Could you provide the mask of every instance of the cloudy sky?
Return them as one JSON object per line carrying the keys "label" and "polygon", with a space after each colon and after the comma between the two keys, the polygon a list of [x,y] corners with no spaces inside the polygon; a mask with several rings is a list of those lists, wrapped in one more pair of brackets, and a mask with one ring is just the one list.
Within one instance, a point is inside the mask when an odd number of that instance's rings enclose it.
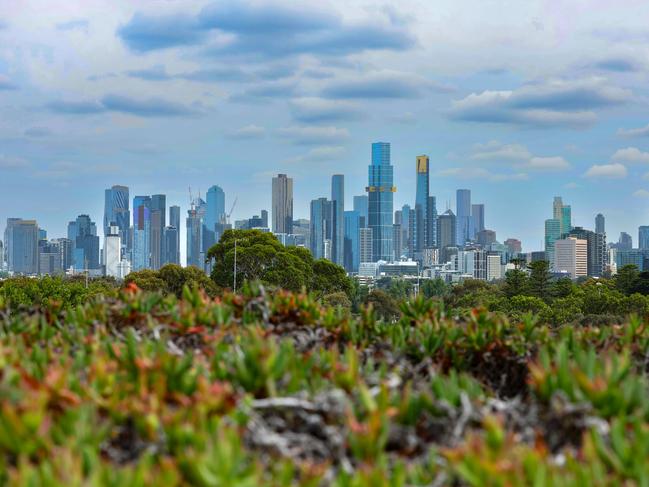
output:
{"label": "cloudy sky", "polygon": [[649,224],[649,25],[649,2],[628,0],[462,1],[401,0],[397,2],[343,0],[293,1],[152,1],[68,0],[64,2],[0,0],[0,222],[11,216],[36,219],[53,236],[64,236],[66,221],[87,212],[100,224],[103,210],[103,189],[113,184],[128,185],[134,194],[167,193],[169,202],[187,208],[189,185],[196,194],[217,183],[226,190],[227,206],[238,196],[233,218],[244,218],[270,207],[271,175],[282,171],[295,178],[295,217],[308,217],[309,200],[329,194],[330,174],[345,173],[347,204],[365,189],[371,141],[391,141],[396,184],[395,209],[414,200],[415,156],[428,153],[431,161],[431,193],[438,197],[438,212],[454,206],[455,189],[470,188],[475,202],[486,203],[486,223],[502,241],[510,236],[522,239],[525,251],[542,248],[543,220],[551,216],[552,196],[559,195],[572,206],[574,224],[592,228],[596,212],[606,215],[609,240],[625,230],[636,238],[638,225]]}

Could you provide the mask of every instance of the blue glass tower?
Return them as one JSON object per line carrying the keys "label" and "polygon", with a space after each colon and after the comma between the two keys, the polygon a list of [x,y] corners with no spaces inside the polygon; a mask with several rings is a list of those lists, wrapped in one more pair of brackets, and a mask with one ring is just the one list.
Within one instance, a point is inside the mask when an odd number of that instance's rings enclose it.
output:
{"label": "blue glass tower", "polygon": [[331,196],[332,210],[332,230],[331,228],[332,261],[340,266],[344,265],[344,175],[337,174],[332,176]]}
{"label": "blue glass tower", "polygon": [[360,213],[357,211],[345,211],[344,214],[345,227],[344,258],[344,267],[349,272],[358,272],[360,261],[360,239],[361,217]]}
{"label": "blue glass tower", "polygon": [[135,196],[133,200],[133,234],[132,257],[132,269],[135,271],[150,268],[151,264],[151,244],[150,240],[151,232],[151,196]]}
{"label": "blue glass tower", "polygon": [[393,258],[393,198],[396,188],[393,184],[393,167],[390,160],[390,144],[385,142],[377,142],[372,144],[372,156],[371,163],[368,168],[368,186],[366,190],[368,194],[368,227],[372,229],[373,236],[372,249],[372,256],[374,261],[382,260],[389,261]]}
{"label": "blue glass tower", "polygon": [[129,206],[129,187],[116,185],[110,188],[105,190],[105,201],[103,227],[104,231],[104,235],[108,235],[111,231],[109,229],[111,225],[116,225],[119,229],[119,235],[121,240],[121,244],[124,249],[131,249],[130,238],[130,224],[131,220]]}
{"label": "blue glass tower", "polygon": [[414,252],[420,256],[423,249],[428,246],[428,223],[429,185],[429,158],[425,155],[421,155],[416,157],[416,188],[415,213]]}
{"label": "blue glass tower", "polygon": [[225,222],[226,213],[225,206],[225,193],[221,187],[214,185],[208,189],[206,197],[206,209],[204,221],[204,247],[206,251],[220,239],[221,232],[216,229],[223,228],[219,225]]}

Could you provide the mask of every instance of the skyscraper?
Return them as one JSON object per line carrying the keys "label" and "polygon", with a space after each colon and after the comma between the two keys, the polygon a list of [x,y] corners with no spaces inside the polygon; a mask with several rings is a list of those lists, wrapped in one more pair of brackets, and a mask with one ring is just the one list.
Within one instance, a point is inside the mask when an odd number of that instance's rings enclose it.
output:
{"label": "skyscraper", "polygon": [[344,214],[345,225],[344,248],[344,267],[349,272],[357,272],[360,264],[360,223],[361,219],[359,211],[345,211]]}
{"label": "skyscraper", "polygon": [[481,231],[486,229],[485,228],[484,204],[472,204],[471,209],[473,224],[474,231],[476,234]]}
{"label": "skyscraper", "polygon": [[330,228],[332,220],[331,216],[333,207],[332,203],[323,197],[311,201],[310,208],[310,249],[314,259],[326,258],[325,242],[331,234]]}
{"label": "skyscraper", "polygon": [[132,254],[132,269],[135,271],[151,268],[151,196],[135,196],[133,200],[133,231]]}
{"label": "skyscraper", "polygon": [[174,226],[166,226],[163,235],[164,242],[163,249],[164,249],[163,264],[174,264],[179,265],[180,261],[178,245],[179,240],[178,229]]}
{"label": "skyscraper", "polygon": [[561,237],[562,236],[570,231],[572,227],[571,220],[571,209],[570,205],[564,205],[560,196],[555,196],[553,203],[553,219],[558,220],[560,225],[559,233]]}
{"label": "skyscraper", "polygon": [[272,229],[273,233],[281,233],[292,234],[293,210],[293,178],[288,178],[286,174],[279,174],[272,179],[272,214],[273,222]]}
{"label": "skyscraper", "polygon": [[649,249],[649,226],[640,226],[638,230],[638,248],[642,250]]}
{"label": "skyscraper", "polygon": [[555,241],[554,256],[554,269],[558,272],[565,272],[569,273],[570,277],[574,279],[587,275],[587,241],[573,237],[569,237],[564,239],[559,239]]}
{"label": "skyscraper", "polygon": [[458,247],[463,247],[466,243],[468,241],[473,239],[473,223],[471,215],[471,191],[467,189],[458,189],[456,192],[456,222],[457,228],[456,233],[457,243]]}
{"label": "skyscraper", "polygon": [[119,267],[121,260],[121,245],[119,233],[120,229],[117,225],[111,225],[104,237],[104,250],[103,248],[104,257],[105,275],[117,278],[120,277],[120,272]]}
{"label": "skyscraper", "polygon": [[203,231],[205,232],[204,241],[204,250],[206,251],[220,239],[222,226],[225,222],[226,218],[225,201],[225,193],[221,187],[214,185],[208,189],[206,197],[206,208]]}
{"label": "skyscraper", "polygon": [[633,248],[632,239],[631,235],[625,232],[621,232],[620,235],[618,242],[618,249],[621,250],[630,250]]}
{"label": "skyscraper", "polygon": [[443,248],[456,246],[457,238],[456,234],[457,228],[457,224],[456,217],[450,209],[438,217],[437,222],[437,228],[438,246],[441,251]]}
{"label": "skyscraper", "polygon": [[193,203],[188,211],[188,215],[186,221],[186,240],[187,244],[186,251],[186,258],[187,266],[195,266],[203,269],[203,263],[201,259],[202,251],[201,247],[202,243],[202,219],[195,205]]}
{"label": "skyscraper", "polygon": [[68,237],[73,242],[74,246],[73,252],[74,268],[79,271],[86,270],[95,270],[100,268],[99,251],[100,244],[97,234],[96,224],[92,221],[89,215],[79,215],[75,221],[69,223],[68,228]]}
{"label": "skyscraper", "polygon": [[596,215],[595,222],[595,232],[599,234],[605,234],[605,217],[600,213]]}
{"label": "skyscraper", "polygon": [[372,228],[368,227],[362,227],[359,231],[359,256],[360,264],[372,262],[373,256],[373,232]]}
{"label": "skyscraper", "polygon": [[344,175],[338,174],[332,176],[331,187],[332,221],[331,237],[332,245],[332,261],[340,266],[344,266],[344,229]]}
{"label": "skyscraper", "polygon": [[129,238],[130,232],[130,224],[131,220],[129,206],[129,188],[125,186],[115,185],[105,191],[105,200],[103,226],[104,236],[109,234],[111,225],[116,225],[118,228],[122,249],[131,249]]}
{"label": "skyscraper", "polygon": [[544,241],[545,245],[545,252],[547,261],[549,262],[551,266],[554,265],[554,246],[555,242],[561,238],[561,220],[554,218],[545,220],[545,237]]}
{"label": "skyscraper", "polygon": [[25,220],[18,218],[8,218],[4,236],[5,252],[7,260],[8,270],[16,274],[31,275],[37,275],[39,266],[38,243],[38,223],[34,220]]}
{"label": "skyscraper", "polygon": [[151,268],[155,270],[159,269],[163,265],[164,243],[164,229],[166,226],[166,196],[161,193],[156,195],[152,195],[150,211],[151,223],[150,229],[151,233],[150,237],[151,253]]}
{"label": "skyscraper", "polygon": [[368,194],[368,226],[373,230],[373,261],[382,260],[391,261],[393,253],[392,245],[393,225],[393,198],[396,188],[393,184],[393,169],[390,158],[390,144],[383,142],[372,143],[372,156],[371,163],[368,168],[368,186],[366,190]]}
{"label": "skyscraper", "polygon": [[421,259],[423,249],[429,245],[428,240],[428,222],[429,212],[428,208],[429,200],[429,158],[425,155],[416,156],[416,187],[414,233],[414,253],[417,258]]}
{"label": "skyscraper", "polygon": [[601,277],[606,267],[606,245],[605,234],[601,233],[597,233],[580,227],[574,227],[565,235],[568,237],[573,237],[587,242],[587,275],[593,277]]}
{"label": "skyscraper", "polygon": [[436,196],[429,196],[428,201],[428,212],[427,216],[428,224],[428,229],[427,246],[432,248],[437,246],[437,219],[438,217],[436,203]]}
{"label": "skyscraper", "polygon": [[175,248],[176,254],[175,259],[171,259],[171,255],[168,249],[166,250],[168,257],[167,263],[171,263],[180,264],[180,222],[181,218],[180,207],[175,205],[169,207],[169,222],[170,226],[176,228],[176,243]]}
{"label": "skyscraper", "polygon": [[358,195],[353,197],[353,207],[354,211],[358,211],[360,215],[361,219],[361,226],[365,227],[369,224],[368,213],[368,195]]}

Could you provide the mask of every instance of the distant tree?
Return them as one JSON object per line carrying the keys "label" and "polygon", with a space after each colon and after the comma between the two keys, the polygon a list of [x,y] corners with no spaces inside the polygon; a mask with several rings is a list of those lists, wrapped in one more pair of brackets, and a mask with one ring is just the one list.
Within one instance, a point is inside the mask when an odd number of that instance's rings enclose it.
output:
{"label": "distant tree", "polygon": [[370,305],[371,304],[377,316],[387,322],[391,322],[397,320],[400,315],[400,311],[397,301],[384,291],[379,289],[374,289],[368,294],[366,304]]}
{"label": "distant tree", "polygon": [[420,283],[420,294],[427,298],[431,298],[435,297],[442,298],[447,295],[450,291],[450,286],[446,284],[446,282],[440,278],[434,279],[426,279]]}
{"label": "distant tree", "polygon": [[157,272],[151,269],[145,269],[132,272],[127,275],[124,280],[124,286],[133,283],[139,288],[145,291],[154,292],[167,292],[167,283],[161,278]]}
{"label": "distant tree", "polygon": [[527,293],[529,281],[527,273],[519,268],[515,268],[507,271],[505,275],[505,280],[503,286],[503,293],[509,298]]}
{"label": "distant tree", "polygon": [[564,298],[569,296],[573,293],[574,285],[571,279],[566,277],[562,277],[554,282],[552,286],[552,296],[556,298]]}
{"label": "distant tree", "polygon": [[340,291],[329,294],[324,295],[321,300],[323,305],[331,307],[340,307],[347,310],[350,310],[352,306],[352,303],[347,294]]}
{"label": "distant tree", "polygon": [[638,284],[640,274],[637,267],[633,264],[629,264],[619,268],[615,278],[615,287],[621,292],[627,295],[633,294]]}
{"label": "distant tree", "polygon": [[313,274],[311,286],[311,290],[321,295],[325,295],[342,292],[348,297],[352,295],[352,282],[343,268],[325,259],[320,259],[313,262]]}
{"label": "distant tree", "polygon": [[537,261],[529,264],[528,267],[530,271],[529,282],[529,294],[539,298],[546,302],[550,301],[551,295],[551,275],[549,269],[549,263],[546,261]]}

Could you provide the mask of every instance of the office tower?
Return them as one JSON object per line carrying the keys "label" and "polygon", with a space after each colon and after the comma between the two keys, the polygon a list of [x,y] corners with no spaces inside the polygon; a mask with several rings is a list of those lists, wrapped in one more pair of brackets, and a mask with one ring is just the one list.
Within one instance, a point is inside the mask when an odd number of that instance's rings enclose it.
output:
{"label": "office tower", "polygon": [[49,275],[54,276],[64,274],[64,269],[62,263],[62,255],[58,244],[53,241],[49,242],[46,240],[41,240],[41,244],[39,246],[39,275]]}
{"label": "office tower", "polygon": [[344,179],[344,175],[338,174],[332,176],[331,185],[332,222],[331,234],[332,248],[332,261],[340,266],[344,266]]}
{"label": "office tower", "polygon": [[38,235],[39,241],[47,241],[47,232],[45,229],[41,228],[39,228],[38,233],[39,231]]}
{"label": "office tower", "polygon": [[403,255],[402,246],[402,232],[400,223],[393,223],[393,248],[394,254],[393,258],[395,261],[399,261]]}
{"label": "office tower", "polygon": [[122,249],[130,249],[131,245],[129,240],[131,220],[129,206],[129,188],[125,186],[115,185],[105,191],[105,200],[103,226],[103,232],[105,236],[109,233],[111,225],[118,225]]}
{"label": "office tower", "polygon": [[191,207],[188,211],[188,215],[186,221],[186,241],[187,245],[186,252],[186,256],[187,266],[194,266],[203,269],[203,262],[201,258],[202,252],[202,217],[193,202]]}
{"label": "office tower", "polygon": [[436,196],[429,196],[428,203],[428,213],[427,218],[428,222],[427,226],[428,230],[427,245],[429,247],[437,247],[437,219],[438,217],[436,205]]}
{"label": "office tower", "polygon": [[151,268],[151,196],[135,196],[133,200],[133,230],[132,253],[132,269],[135,271]]}
{"label": "office tower", "polygon": [[633,248],[631,235],[625,232],[621,232],[617,246],[619,250],[630,250]]}
{"label": "office tower", "polygon": [[496,232],[492,230],[484,229],[476,233],[476,239],[478,244],[485,247],[490,245],[496,242]]}
{"label": "office tower", "polygon": [[587,241],[573,237],[569,237],[564,239],[559,239],[554,242],[554,268],[556,272],[567,272],[573,280],[574,279],[587,275]]}
{"label": "office tower", "polygon": [[164,243],[164,229],[166,226],[166,196],[161,194],[151,196],[150,217],[151,223],[150,228],[151,268],[157,270],[163,265]]}
{"label": "office tower", "polygon": [[360,264],[373,262],[373,232],[372,228],[368,227],[362,227],[359,231],[359,256]]}
{"label": "office tower", "polygon": [[61,265],[64,271],[69,270],[74,264],[73,256],[74,248],[74,243],[70,239],[66,238],[60,238],[56,239],[52,239],[51,242],[57,246],[61,255]]}
{"label": "office tower", "polygon": [[413,258],[414,254],[415,213],[408,204],[404,204],[399,213],[399,223],[401,227],[401,253]]}
{"label": "office tower", "polygon": [[554,218],[545,220],[545,238],[544,240],[546,257],[551,266],[554,264],[554,244],[557,240],[561,238],[561,224],[560,220]]}
{"label": "office tower", "polygon": [[638,248],[642,250],[649,249],[649,226],[640,226],[638,232]]}
{"label": "office tower", "polygon": [[261,210],[261,215],[262,225],[260,225],[264,228],[268,228],[268,211],[266,210]]}
{"label": "office tower", "polygon": [[331,211],[333,207],[332,203],[323,197],[311,201],[310,208],[310,249],[314,259],[326,258],[325,240],[329,240],[331,221]]}
{"label": "office tower", "polygon": [[25,220],[18,218],[8,218],[4,236],[5,251],[8,270],[14,274],[35,275],[38,273],[38,223],[34,220]]}
{"label": "office tower", "polygon": [[457,228],[456,232],[457,244],[460,248],[464,246],[466,242],[473,239],[473,222],[471,216],[471,192],[467,189],[458,189],[456,192],[456,222]]}
{"label": "office tower", "polygon": [[273,222],[272,229],[273,233],[281,233],[292,234],[293,210],[293,178],[288,178],[286,174],[279,174],[272,179],[272,214]]}
{"label": "office tower", "polygon": [[510,239],[505,240],[504,244],[508,249],[508,251],[512,254],[518,254],[522,252],[522,248],[521,241],[517,239],[513,238],[508,238]]}
{"label": "office tower", "polygon": [[368,195],[359,195],[353,197],[353,210],[359,212],[361,219],[361,227],[367,227],[369,223],[368,210]]}
{"label": "office tower", "polygon": [[419,259],[421,259],[421,254],[424,248],[428,247],[428,220],[429,212],[428,208],[429,198],[429,159],[427,155],[416,156],[416,190],[415,207],[414,238],[413,253]]}
{"label": "office tower", "polygon": [[171,225],[165,227],[163,235],[164,243],[163,247],[164,249],[164,259],[163,257],[164,264],[173,264],[180,265],[180,259],[178,245],[179,239],[178,235],[179,233],[177,228]]}
{"label": "office tower", "polygon": [[471,209],[473,224],[473,229],[476,234],[481,231],[485,229],[484,204],[472,204]]}
{"label": "office tower", "polygon": [[299,241],[300,242],[299,246],[304,246],[305,248],[310,249],[310,237],[311,225],[309,219],[298,219],[293,222],[293,234],[296,235],[296,242]]}
{"label": "office tower", "polygon": [[103,248],[104,255],[105,275],[116,278],[120,278],[120,271],[119,267],[121,260],[121,247],[120,230],[117,225],[110,225],[104,239],[104,250]]}
{"label": "office tower", "polygon": [[553,219],[558,220],[560,224],[559,232],[561,237],[562,236],[570,231],[572,227],[571,220],[571,209],[570,205],[564,205],[561,197],[558,196],[554,198],[553,205]]}
{"label": "office tower", "polygon": [[579,227],[573,227],[571,231],[566,236],[573,237],[587,242],[587,275],[593,277],[601,277],[606,267],[606,245],[605,234],[598,233]]}
{"label": "office tower", "polygon": [[457,238],[456,234],[457,230],[457,222],[456,217],[450,209],[438,217],[437,222],[437,230],[438,246],[441,250],[450,247],[456,246]]}
{"label": "office tower", "polygon": [[487,266],[486,279],[488,281],[492,281],[500,279],[503,277],[503,266],[501,260],[501,255],[488,253],[486,259],[487,260],[486,265]]}
{"label": "office tower", "polygon": [[345,211],[344,214],[345,229],[344,236],[344,266],[347,272],[357,272],[360,264],[360,241],[361,217],[359,211]]}
{"label": "office tower", "polygon": [[[172,259],[167,261],[171,263],[180,264],[180,224],[181,216],[180,207],[175,205],[169,207],[169,226],[176,228],[176,246],[175,244],[176,255],[174,259]],[[171,255],[167,249],[167,253],[169,260]]]}
{"label": "office tower", "polygon": [[600,213],[596,215],[595,222],[595,232],[599,234],[605,234],[605,217]]}
{"label": "office tower", "polygon": [[373,230],[373,261],[390,261],[393,254],[392,244],[393,220],[393,198],[396,188],[393,184],[393,169],[390,158],[390,144],[383,142],[372,143],[372,154],[371,163],[368,168],[368,186],[366,190],[368,194],[368,226]]}
{"label": "office tower", "polygon": [[206,208],[203,226],[203,248],[205,252],[216,243],[219,241],[224,228],[223,227],[226,222],[225,197],[225,193],[221,187],[214,185],[208,189],[206,197]]}
{"label": "office tower", "polygon": [[89,215],[79,215],[76,220],[68,224],[68,237],[74,243],[73,253],[74,269],[78,271],[91,270],[95,270],[100,268],[99,250],[99,238],[97,234],[96,224],[90,219]]}

